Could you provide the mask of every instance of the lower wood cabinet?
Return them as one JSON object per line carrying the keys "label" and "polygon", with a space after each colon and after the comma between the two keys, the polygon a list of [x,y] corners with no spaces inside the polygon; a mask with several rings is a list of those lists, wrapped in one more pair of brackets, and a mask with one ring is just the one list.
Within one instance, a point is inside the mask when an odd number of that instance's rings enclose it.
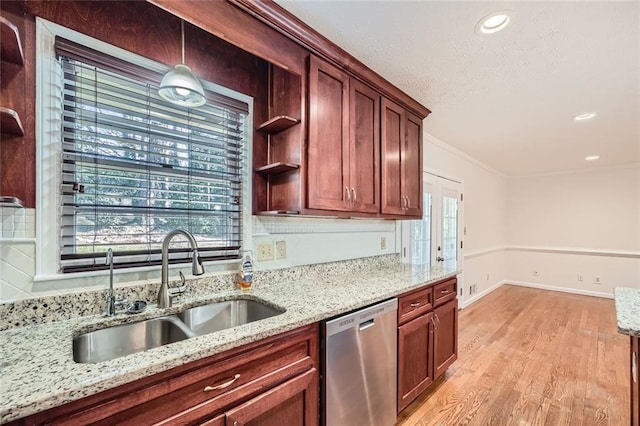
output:
{"label": "lower wood cabinet", "polygon": [[398,412],[402,411],[405,407],[432,384],[434,380],[434,365],[432,361],[433,347],[433,313],[429,312],[398,327],[398,395],[397,404]]}
{"label": "lower wood cabinet", "polygon": [[181,366],[29,417],[18,420],[13,424],[34,425],[44,424],[67,425],[89,424],[104,425],[140,425],[144,424],[187,425],[203,424],[212,425],[314,425],[318,425],[318,325],[308,326]]}
{"label": "lower wood cabinet", "polygon": [[434,343],[433,347],[434,351],[434,373],[436,379],[442,375],[457,358],[458,324],[457,325],[458,313],[458,303],[456,299],[434,309]]}
{"label": "lower wood cabinet", "polygon": [[399,413],[430,386],[457,358],[458,323],[457,300],[457,282],[455,278],[439,282],[403,295],[398,298],[398,387],[397,408]]}
{"label": "lower wood cabinet", "polygon": [[631,336],[630,355],[630,364],[631,372],[630,376],[631,388],[631,426],[640,426],[640,350],[640,337]]}

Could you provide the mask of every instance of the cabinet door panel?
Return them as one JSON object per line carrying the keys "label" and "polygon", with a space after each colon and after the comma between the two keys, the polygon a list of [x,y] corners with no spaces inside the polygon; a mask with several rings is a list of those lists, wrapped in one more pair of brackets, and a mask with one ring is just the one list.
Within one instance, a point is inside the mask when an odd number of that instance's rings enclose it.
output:
{"label": "cabinet door panel", "polygon": [[317,421],[317,409],[318,405],[317,396],[317,369],[312,369],[266,392],[234,409],[226,411],[226,425],[231,426],[241,426],[258,425],[262,426],[299,425],[315,425]]}
{"label": "cabinet door panel", "polygon": [[403,184],[402,194],[407,197],[407,206],[406,215],[422,217],[422,125],[422,121],[416,116],[406,112],[406,137],[404,143],[401,160],[403,167],[402,185]]}
{"label": "cabinet door panel", "polygon": [[449,366],[457,359],[458,313],[458,306],[457,299],[449,302],[435,309],[434,311],[436,326],[434,333],[434,359],[435,379],[444,373]]}
{"label": "cabinet door panel", "polygon": [[404,215],[405,213],[402,195],[402,170],[401,159],[405,138],[405,113],[404,109],[394,103],[383,98],[382,103],[381,132],[381,166],[382,170],[381,177],[381,187],[382,191],[381,200],[381,209],[382,213]]}
{"label": "cabinet door panel", "polygon": [[349,210],[345,188],[348,187],[348,170],[349,154],[348,150],[349,80],[348,76],[337,69],[311,56],[310,62],[309,83],[309,134],[307,150],[307,207],[314,209]]}
{"label": "cabinet door panel", "polygon": [[433,363],[430,355],[433,350],[433,332],[432,323],[433,313],[427,313],[403,325],[398,328],[398,412],[402,411],[405,407],[433,383],[434,376]]}
{"label": "cabinet door panel", "polygon": [[379,148],[380,144],[379,137],[379,128],[380,116],[379,112],[380,96],[376,91],[352,79],[350,83],[350,143],[349,180],[352,192],[352,210],[371,213],[376,213],[379,208]]}

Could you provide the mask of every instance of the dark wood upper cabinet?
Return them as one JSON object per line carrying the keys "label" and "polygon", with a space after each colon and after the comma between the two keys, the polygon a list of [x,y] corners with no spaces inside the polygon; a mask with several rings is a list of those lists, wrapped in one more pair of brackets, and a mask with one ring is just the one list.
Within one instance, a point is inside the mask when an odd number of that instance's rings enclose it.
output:
{"label": "dark wood upper cabinet", "polygon": [[315,57],[311,57],[309,75],[309,137],[307,145],[307,208],[312,209],[368,213],[375,214],[379,212],[379,102],[380,96],[376,91],[352,78],[342,71]]}
{"label": "dark wood upper cabinet", "polygon": [[381,213],[387,214],[418,218],[422,217],[422,120],[399,105],[383,97],[382,103],[381,134],[381,159],[382,177],[381,186],[382,193],[381,200]]}
{"label": "dark wood upper cabinet", "polygon": [[349,157],[352,210],[360,212],[375,213],[379,211],[380,185],[380,172],[379,168],[380,158],[380,97],[379,93],[356,80],[350,79],[350,144]]}
{"label": "dark wood upper cabinet", "polygon": [[309,73],[309,137],[307,143],[307,208],[312,209],[341,210],[350,210],[349,165],[349,76],[332,66],[312,56],[310,60]]}

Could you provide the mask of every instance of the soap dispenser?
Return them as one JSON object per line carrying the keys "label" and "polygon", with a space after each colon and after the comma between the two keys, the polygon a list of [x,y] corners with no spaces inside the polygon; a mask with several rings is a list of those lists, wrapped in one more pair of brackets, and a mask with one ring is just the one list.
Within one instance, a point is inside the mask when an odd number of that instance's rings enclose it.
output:
{"label": "soap dispenser", "polygon": [[251,255],[250,250],[244,253],[242,261],[240,267],[240,271],[238,277],[238,285],[240,289],[244,292],[250,291],[252,285],[253,277],[253,267]]}

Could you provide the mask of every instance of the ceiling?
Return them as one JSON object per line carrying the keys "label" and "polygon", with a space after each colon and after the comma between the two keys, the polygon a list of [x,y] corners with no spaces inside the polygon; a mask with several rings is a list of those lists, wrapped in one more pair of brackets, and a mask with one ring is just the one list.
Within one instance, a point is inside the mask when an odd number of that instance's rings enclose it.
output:
{"label": "ceiling", "polygon": [[[640,1],[509,2],[451,1],[298,1],[276,0],[279,4],[427,107],[433,112],[424,122],[426,132],[505,174],[513,176],[626,165],[640,163]],[[493,34],[477,34],[474,28],[481,18],[501,9],[511,9],[511,23],[503,30]],[[573,116],[592,111],[598,113],[594,119],[576,122]],[[585,162],[585,156],[595,154],[602,158]]]}

